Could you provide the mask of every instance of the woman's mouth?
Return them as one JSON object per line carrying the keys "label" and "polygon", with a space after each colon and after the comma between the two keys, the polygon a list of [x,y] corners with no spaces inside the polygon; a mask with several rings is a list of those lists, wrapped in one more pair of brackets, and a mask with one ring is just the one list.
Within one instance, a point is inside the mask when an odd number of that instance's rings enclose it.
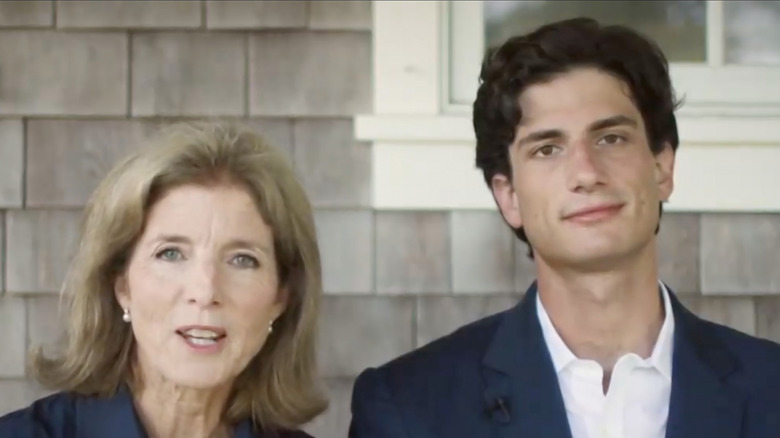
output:
{"label": "woman's mouth", "polygon": [[185,343],[189,346],[194,349],[201,351],[217,351],[223,343],[222,341],[226,338],[226,334],[223,329],[201,328],[192,328],[180,329],[175,332],[185,341]]}

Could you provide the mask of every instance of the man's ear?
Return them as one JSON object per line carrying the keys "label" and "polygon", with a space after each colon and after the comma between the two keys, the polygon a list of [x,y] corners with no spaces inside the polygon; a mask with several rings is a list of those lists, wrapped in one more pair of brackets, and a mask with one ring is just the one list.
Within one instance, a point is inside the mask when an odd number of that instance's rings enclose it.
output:
{"label": "man's ear", "polygon": [[666,141],[662,150],[655,157],[656,164],[655,169],[656,182],[658,186],[661,201],[665,202],[669,200],[674,188],[674,172],[676,155],[671,145]]}
{"label": "man's ear", "polygon": [[518,228],[522,226],[522,220],[516,195],[510,177],[503,174],[495,174],[491,180],[491,188],[494,199],[505,221],[513,228]]}

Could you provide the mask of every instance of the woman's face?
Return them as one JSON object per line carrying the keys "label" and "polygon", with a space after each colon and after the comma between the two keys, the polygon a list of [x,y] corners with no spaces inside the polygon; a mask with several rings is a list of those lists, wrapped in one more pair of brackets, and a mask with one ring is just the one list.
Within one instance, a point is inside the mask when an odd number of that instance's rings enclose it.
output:
{"label": "woman's face", "polygon": [[125,274],[116,281],[116,296],[121,306],[130,311],[138,359],[143,374],[154,373],[159,377],[184,387],[207,388],[229,385],[259,351],[269,335],[269,326],[284,310],[285,294],[279,288],[272,230],[265,222],[248,192],[240,188],[224,185],[213,187],[186,185],[169,190],[148,212],[146,227],[135,248]]}

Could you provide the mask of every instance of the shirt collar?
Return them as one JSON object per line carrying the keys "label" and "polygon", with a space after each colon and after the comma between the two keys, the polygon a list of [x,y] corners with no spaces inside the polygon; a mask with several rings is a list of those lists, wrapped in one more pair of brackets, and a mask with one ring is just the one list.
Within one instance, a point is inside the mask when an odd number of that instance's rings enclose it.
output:
{"label": "shirt collar", "polygon": [[[645,360],[671,382],[672,372],[672,354],[674,327],[675,323],[669,293],[665,285],[659,281],[659,286],[663,300],[665,312],[665,318],[650,357]],[[550,353],[556,373],[561,373],[569,364],[578,360],[562,339],[553,325],[544,307],[538,293],[536,299],[537,314],[541,327],[544,339]]]}

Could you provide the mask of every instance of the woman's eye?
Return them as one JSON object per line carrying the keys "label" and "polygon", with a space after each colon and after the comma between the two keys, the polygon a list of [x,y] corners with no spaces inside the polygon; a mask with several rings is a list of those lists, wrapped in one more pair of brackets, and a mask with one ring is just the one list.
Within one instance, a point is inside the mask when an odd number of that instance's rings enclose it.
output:
{"label": "woman's eye", "polygon": [[174,248],[168,248],[162,250],[157,253],[156,257],[163,260],[171,261],[175,261],[179,260],[183,258],[183,256],[179,250]]}
{"label": "woman's eye", "polygon": [[233,263],[240,267],[249,268],[258,268],[259,264],[258,260],[254,257],[249,255],[242,254],[234,257],[233,259]]}

